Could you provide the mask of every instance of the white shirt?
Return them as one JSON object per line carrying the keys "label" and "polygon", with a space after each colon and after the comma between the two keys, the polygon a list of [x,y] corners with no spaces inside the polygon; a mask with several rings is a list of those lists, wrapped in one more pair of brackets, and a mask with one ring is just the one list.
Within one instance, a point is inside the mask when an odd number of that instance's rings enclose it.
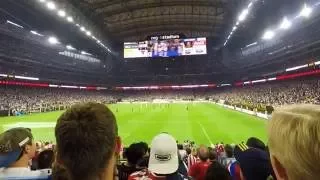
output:
{"label": "white shirt", "polygon": [[48,180],[51,175],[51,169],[45,169],[41,170],[31,171],[30,168],[3,168],[1,169],[0,170],[0,179],[11,180]]}

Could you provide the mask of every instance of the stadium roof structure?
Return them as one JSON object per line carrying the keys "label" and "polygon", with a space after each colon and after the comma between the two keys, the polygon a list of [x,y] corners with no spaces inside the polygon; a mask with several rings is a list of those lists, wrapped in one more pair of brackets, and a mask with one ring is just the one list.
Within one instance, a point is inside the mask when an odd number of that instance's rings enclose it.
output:
{"label": "stadium roof structure", "polygon": [[141,40],[146,38],[147,35],[164,34],[172,34],[181,33],[188,37],[214,37],[219,36],[225,23],[227,5],[230,4],[230,1],[224,0],[142,0],[70,0],[70,2],[87,12],[89,16],[99,19],[98,23],[103,24],[105,30],[117,39],[121,41]]}

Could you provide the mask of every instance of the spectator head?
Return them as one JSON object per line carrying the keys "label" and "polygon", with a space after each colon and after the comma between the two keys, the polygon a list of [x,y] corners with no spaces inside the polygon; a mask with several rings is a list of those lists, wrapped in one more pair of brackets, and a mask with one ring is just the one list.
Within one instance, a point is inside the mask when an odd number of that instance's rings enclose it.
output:
{"label": "spectator head", "polygon": [[210,147],[209,154],[209,160],[211,161],[215,161],[217,158],[217,154],[215,149],[211,148]]}
{"label": "spectator head", "polygon": [[319,168],[320,156],[319,154],[320,150],[320,105],[291,105],[278,109],[274,112],[271,120],[268,125],[268,137],[269,143],[268,145],[270,153],[272,165],[276,174],[278,180],[288,180],[311,179],[309,180],[319,179],[320,175],[320,166]]}
{"label": "spectator head", "polygon": [[135,144],[131,144],[126,150],[125,154],[130,165],[136,165],[140,159],[141,160],[143,158],[145,151],[142,146],[138,143],[133,143]]}
{"label": "spectator head", "polygon": [[182,144],[178,144],[178,150],[183,150],[183,145]]}
{"label": "spectator head", "polygon": [[54,160],[54,154],[53,150],[47,149],[49,150],[45,150],[41,152],[40,153],[38,157],[38,169],[47,169],[51,168]]}
{"label": "spectator head", "polygon": [[190,155],[192,151],[191,148],[187,147],[186,149],[187,155]]}
{"label": "spectator head", "polygon": [[36,143],[36,150],[39,151],[40,151],[42,147],[42,143],[39,141],[37,142]]}
{"label": "spectator head", "polygon": [[231,145],[227,144],[228,145],[224,145],[226,146],[224,147],[227,158],[232,158],[234,156],[233,153],[233,147]]}
{"label": "spectator head", "polygon": [[55,134],[57,143],[56,148],[56,161],[53,167],[53,179],[75,179],[84,180],[101,178],[99,179],[113,179],[114,175],[114,167],[116,162],[116,158],[120,152],[121,146],[120,138],[117,136],[118,131],[115,117],[111,111],[104,105],[96,103],[86,103],[82,104],[74,105],[59,117],[55,129]]}
{"label": "spectator head", "polygon": [[28,166],[28,161],[34,157],[35,155],[36,147],[35,142],[34,142],[32,133],[26,128],[15,128],[8,130],[1,134],[0,137],[0,168],[7,167],[24,167]]}
{"label": "spectator head", "polygon": [[198,155],[200,160],[203,161],[207,161],[209,157],[209,155],[208,148],[206,146],[202,145],[199,147]]}
{"label": "spectator head", "polygon": [[256,149],[266,150],[266,146],[263,141],[262,141],[259,139],[255,137],[252,137],[248,139],[246,143],[247,146],[249,147],[258,148]]}
{"label": "spectator head", "polygon": [[177,144],[174,138],[170,135],[166,133],[161,133],[153,138],[151,145],[151,149],[149,161],[149,165],[148,166],[150,171],[154,173],[159,174],[165,175],[175,173],[178,169],[179,164],[178,153]]}
{"label": "spectator head", "polygon": [[221,164],[216,161],[213,161],[209,167],[208,166],[207,172],[205,178],[205,180],[231,180],[231,177],[227,169],[221,165]]}
{"label": "spectator head", "polygon": [[140,143],[136,143],[143,149],[144,153],[144,156],[149,156],[149,147],[147,143],[145,142],[138,142]]}
{"label": "spectator head", "polygon": [[246,145],[243,142],[235,147],[234,152],[236,160],[238,161],[240,165],[241,173],[243,177],[242,179],[249,180],[265,180],[273,175],[272,167],[268,153],[259,149],[254,148],[250,148]]}

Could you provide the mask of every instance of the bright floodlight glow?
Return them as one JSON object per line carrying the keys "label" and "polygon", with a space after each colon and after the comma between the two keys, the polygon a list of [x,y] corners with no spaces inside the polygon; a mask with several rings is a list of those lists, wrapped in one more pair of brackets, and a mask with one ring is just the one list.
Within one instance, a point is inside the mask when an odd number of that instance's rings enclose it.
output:
{"label": "bright floodlight glow", "polygon": [[77,23],[76,26],[79,27],[81,26]]}
{"label": "bright floodlight glow", "polygon": [[98,40],[97,43],[100,43],[102,41]]}
{"label": "bright floodlight glow", "polygon": [[85,27],[82,26],[80,29],[81,31],[85,31],[86,30]]}
{"label": "bright floodlight glow", "polygon": [[69,22],[73,22],[73,18],[70,16],[68,17],[67,18],[68,23]]}
{"label": "bright floodlight glow", "polygon": [[47,0],[39,0],[39,2],[43,3]]}
{"label": "bright floodlight glow", "polygon": [[249,12],[249,11],[250,10],[246,9],[242,11],[238,19],[240,20],[238,21],[242,21],[245,20]]}
{"label": "bright floodlight glow", "polygon": [[262,38],[262,39],[267,40],[268,40],[272,39],[275,35],[276,34],[272,31],[269,30],[265,32]]}
{"label": "bright floodlight glow", "polygon": [[86,55],[93,55],[89,53],[88,53],[85,51],[81,51],[81,54]]}
{"label": "bright floodlight glow", "polygon": [[24,27],[11,21],[8,20],[5,22],[20,28],[24,28]]}
{"label": "bright floodlight glow", "polygon": [[66,12],[62,10],[60,10],[59,9],[58,14],[60,17],[65,17],[66,16]]}
{"label": "bright floodlight glow", "polygon": [[43,36],[45,36],[41,34],[36,31],[31,30],[30,33],[35,34],[33,35]]}
{"label": "bright floodlight glow", "polygon": [[91,35],[91,32],[90,31],[86,31],[86,35],[89,36]]}
{"label": "bright floodlight glow", "polygon": [[47,8],[50,10],[55,10],[56,9],[56,5],[51,1],[47,3]]}
{"label": "bright floodlight glow", "polygon": [[305,17],[309,17],[312,12],[312,8],[308,6],[305,4],[303,8],[300,13],[300,16]]}
{"label": "bright floodlight glow", "polygon": [[71,46],[72,45],[68,45],[65,47],[69,50],[75,50],[77,49]]}
{"label": "bright floodlight glow", "polygon": [[49,43],[52,44],[58,44],[58,42],[57,38],[53,37],[49,37],[48,40]]}
{"label": "bright floodlight glow", "polygon": [[292,23],[285,17],[280,25],[280,29],[289,29],[292,25]]}
{"label": "bright floodlight glow", "polygon": [[249,9],[253,4],[253,2],[250,2],[248,6]]}
{"label": "bright floodlight glow", "polygon": [[237,28],[237,26],[234,26],[232,30],[233,31],[235,31]]}

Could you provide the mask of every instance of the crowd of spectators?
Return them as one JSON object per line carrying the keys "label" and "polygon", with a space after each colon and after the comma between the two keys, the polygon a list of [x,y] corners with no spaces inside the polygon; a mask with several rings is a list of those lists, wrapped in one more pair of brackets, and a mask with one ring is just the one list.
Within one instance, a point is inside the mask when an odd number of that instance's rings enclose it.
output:
{"label": "crowd of spectators", "polygon": [[248,85],[241,87],[224,89],[219,92],[210,97],[217,99],[222,99],[229,102],[231,104],[249,106],[256,108],[268,106],[272,106],[275,107],[290,104],[303,103],[320,104],[320,82],[319,78],[313,78],[309,79],[300,79],[285,81],[279,81],[275,82],[252,85]]}
{"label": "crowd of spectators", "polygon": [[104,180],[185,180],[189,179],[200,180],[270,180],[274,179],[283,180],[317,180],[320,176],[319,156],[320,138],[320,109],[318,105],[295,105],[285,106],[276,110],[268,124],[268,147],[259,139],[253,137],[236,145],[219,143],[210,147],[187,141],[180,144],[174,137],[167,133],[161,133],[155,136],[149,146],[143,142],[133,143],[127,148],[122,148],[115,117],[111,111],[102,104],[96,103],[86,103],[74,105],[59,117],[55,128],[56,146],[48,142],[36,142],[33,138],[31,130],[27,128],[12,128],[0,134],[0,179],[24,179],[83,180],[91,180],[95,179]]}
{"label": "crowd of spectators", "polygon": [[96,102],[103,103],[108,102],[113,99],[110,95],[99,91],[92,91],[73,89],[38,88],[34,88],[17,86],[0,86],[0,110],[9,110],[23,112],[31,112],[36,110],[41,112],[41,108],[46,108],[56,110],[55,108],[60,106],[67,107],[77,103],[86,102]]}
{"label": "crowd of spectators", "polygon": [[128,101],[151,101],[155,99],[168,99],[173,100],[177,99],[184,100],[195,100],[200,99],[215,100],[217,101],[222,100],[231,105],[247,107],[253,110],[257,109],[264,112],[267,106],[277,107],[289,104],[303,103],[320,104],[320,80],[316,77],[314,78],[304,79],[298,79],[286,81],[280,81],[236,87],[227,87],[211,89],[198,89],[194,90],[190,89],[184,90],[155,90],[148,91],[144,90],[138,91],[121,91],[115,92],[107,91],[91,91],[75,89],[43,88],[36,88],[13,86],[0,86],[0,110],[26,111],[29,112],[38,111],[42,108],[59,107],[59,106],[68,107],[76,103],[92,101],[102,103],[119,100]]}

